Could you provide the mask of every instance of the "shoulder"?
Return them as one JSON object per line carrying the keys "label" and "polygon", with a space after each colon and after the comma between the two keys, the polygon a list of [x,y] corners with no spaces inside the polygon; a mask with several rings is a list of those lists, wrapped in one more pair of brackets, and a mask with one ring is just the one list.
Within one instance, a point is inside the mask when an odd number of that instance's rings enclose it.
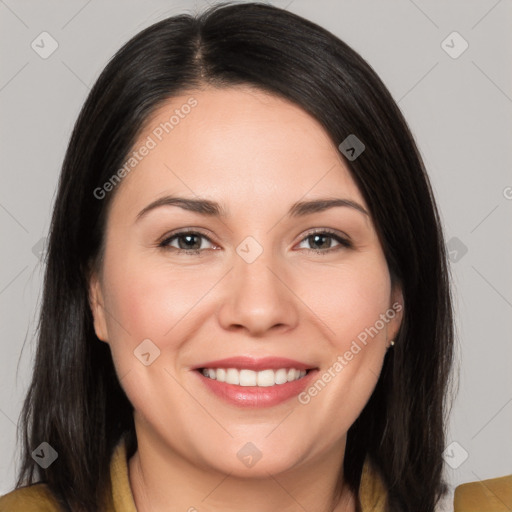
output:
{"label": "shoulder", "polygon": [[471,482],[460,485],[455,489],[454,500],[454,512],[474,512],[484,510],[487,512],[500,512],[512,510],[512,473],[511,475],[475,482]]}
{"label": "shoulder", "polygon": [[0,512],[60,512],[60,508],[48,488],[45,484],[36,484],[30,486],[19,488],[5,495],[0,497]]}
{"label": "shoulder", "polygon": [[361,475],[358,497],[360,510],[363,512],[384,512],[386,509],[386,504],[388,497],[388,493],[383,479],[379,471],[368,456],[364,462]]}

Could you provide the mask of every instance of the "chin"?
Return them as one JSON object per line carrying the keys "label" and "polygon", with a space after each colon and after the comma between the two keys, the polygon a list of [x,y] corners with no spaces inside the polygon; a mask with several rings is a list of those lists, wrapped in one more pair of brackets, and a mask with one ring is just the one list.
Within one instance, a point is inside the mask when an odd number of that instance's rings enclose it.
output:
{"label": "chin", "polygon": [[235,455],[235,460],[232,458],[217,462],[214,466],[209,466],[215,470],[222,473],[228,474],[232,477],[244,479],[264,479],[268,478],[269,474],[274,475],[284,473],[295,467],[298,462],[295,458],[283,458],[282,455],[270,457],[262,453],[260,459],[250,462],[249,460],[241,461]]}

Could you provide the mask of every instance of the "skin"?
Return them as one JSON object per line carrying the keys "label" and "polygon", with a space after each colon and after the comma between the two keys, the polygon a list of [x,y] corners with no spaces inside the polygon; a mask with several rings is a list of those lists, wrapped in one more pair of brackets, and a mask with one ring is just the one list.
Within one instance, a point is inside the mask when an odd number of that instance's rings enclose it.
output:
{"label": "skin", "polygon": [[[293,399],[272,407],[244,410],[211,394],[191,368],[202,362],[239,355],[289,357],[326,372],[363,330],[371,326],[402,297],[399,287],[392,287],[388,267],[371,218],[351,207],[339,207],[291,219],[285,215],[295,201],[330,197],[350,199],[369,211],[339,152],[319,122],[293,103],[244,85],[221,89],[205,88],[169,100],[151,118],[133,148],[137,148],[155,128],[193,95],[198,104],[118,185],[107,219],[104,258],[90,282],[90,297],[97,337],[110,345],[120,382],[134,407],[138,450],[129,461],[130,481],[138,511],[190,510],[211,511],[297,511],[299,505],[309,511],[355,511],[355,498],[344,486],[340,496],[335,490],[345,451],[346,433],[367,402],[377,382],[387,348],[397,332],[402,318],[398,313],[306,406]],[[225,218],[208,217],[173,206],[155,208],[137,220],[137,214],[156,199],[169,194],[215,200],[229,212]],[[182,227],[200,231],[208,238],[195,238],[200,254],[176,253],[180,240],[175,238],[167,248],[158,247],[158,242]],[[133,354],[138,345],[148,337],[160,351],[160,356],[146,367]],[[250,265],[235,250],[250,235],[264,250]],[[236,454],[249,441],[263,454],[253,467],[245,467]],[[315,228],[330,229],[353,242],[347,248],[331,237],[316,242],[307,238]]]}

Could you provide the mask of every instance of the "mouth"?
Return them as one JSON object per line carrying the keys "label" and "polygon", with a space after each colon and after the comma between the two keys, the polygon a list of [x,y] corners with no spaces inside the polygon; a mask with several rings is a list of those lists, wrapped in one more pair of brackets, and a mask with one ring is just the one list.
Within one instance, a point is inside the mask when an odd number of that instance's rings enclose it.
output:
{"label": "mouth", "polygon": [[306,376],[310,370],[302,370],[295,368],[265,369],[260,371],[256,371],[248,369],[226,368],[202,368],[198,370],[204,376],[218,382],[236,385],[243,387],[255,386],[260,387],[269,387],[281,385],[299,380]]}
{"label": "mouth", "polygon": [[208,362],[194,368],[194,373],[198,375],[201,382],[211,392],[218,397],[231,404],[241,407],[268,407],[280,404],[300,394],[311,381],[318,368],[301,362],[283,358],[269,358],[257,359],[245,357],[238,357]]}

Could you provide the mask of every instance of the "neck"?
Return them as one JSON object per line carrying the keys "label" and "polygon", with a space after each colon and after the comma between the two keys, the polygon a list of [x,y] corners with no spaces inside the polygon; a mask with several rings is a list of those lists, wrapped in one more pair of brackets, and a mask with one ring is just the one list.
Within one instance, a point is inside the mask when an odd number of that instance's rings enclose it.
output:
{"label": "neck", "polygon": [[344,483],[342,472],[345,437],[341,450],[333,449],[328,453],[286,471],[263,478],[242,478],[192,463],[155,436],[150,436],[148,432],[137,432],[138,449],[128,462],[130,483],[138,512],[162,512],[170,509],[191,512],[227,512],[243,510],[247,512],[268,512],[278,510],[285,512],[304,510],[311,512],[356,512],[356,498]]}

